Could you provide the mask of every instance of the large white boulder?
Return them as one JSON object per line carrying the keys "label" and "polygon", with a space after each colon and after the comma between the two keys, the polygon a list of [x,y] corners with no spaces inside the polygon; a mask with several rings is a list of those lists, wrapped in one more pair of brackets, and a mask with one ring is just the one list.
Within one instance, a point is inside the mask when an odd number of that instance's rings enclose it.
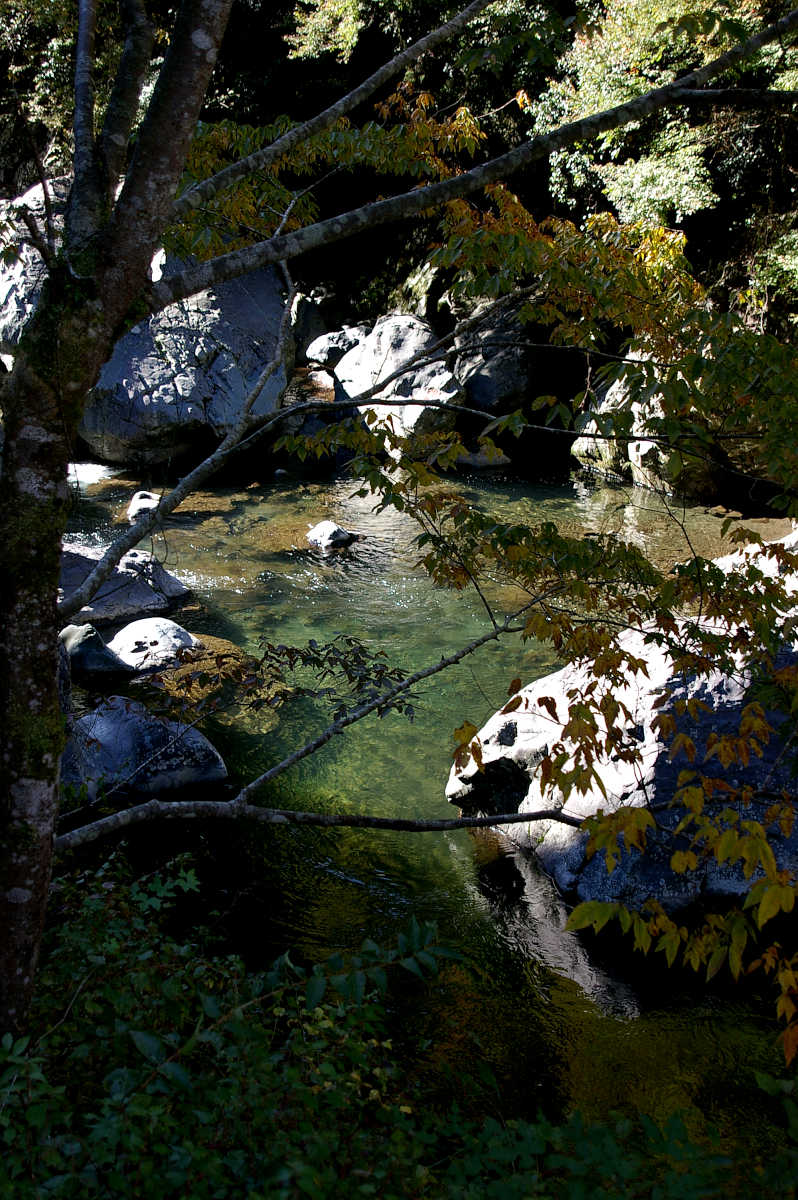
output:
{"label": "large white boulder", "polygon": [[[709,735],[738,737],[743,707],[749,702],[752,677],[743,667],[733,675],[676,673],[670,654],[646,633],[631,632],[621,636],[621,645],[645,664],[645,671],[628,669],[622,686],[613,688],[613,696],[623,707],[615,716],[611,727],[638,751],[633,762],[615,750],[595,761],[602,786],[592,784],[586,793],[572,792],[567,799],[543,788],[539,767],[554,745],[562,743],[566,752],[565,771],[576,766],[576,745],[564,732],[572,696],[581,696],[594,679],[590,665],[572,665],[523,687],[513,710],[496,712],[478,733],[483,769],[473,759],[451,772],[446,791],[448,799],[466,812],[504,813],[561,809],[563,814],[578,820],[622,807],[647,807],[656,813],[657,828],[649,833],[646,853],[626,849],[614,871],[608,873],[604,851],[586,859],[587,834],[553,819],[500,827],[503,836],[533,853],[563,893],[582,899],[619,901],[636,908],[653,895],[669,910],[676,910],[706,895],[742,895],[749,885],[740,868],[699,858],[698,869],[683,874],[673,871],[670,864],[674,850],[689,848],[689,838],[675,832],[685,810],[671,803],[679,785],[679,775],[690,764],[682,753],[671,756],[672,738],[663,739],[655,718],[670,713],[678,731],[691,739],[696,748],[695,761],[703,776],[727,779],[734,786],[766,790],[768,798],[753,801],[741,814],[743,819],[765,822],[772,795],[796,790],[792,764],[779,736],[761,745],[762,754],[727,771],[716,755],[705,760]],[[788,837],[770,827],[778,868],[798,868],[798,828]],[[727,570],[753,558],[764,575],[779,571],[776,562],[750,547],[716,561]],[[785,646],[775,666],[793,669],[798,663],[798,644]],[[784,718],[769,712],[770,723],[777,729]],[[606,737],[607,723],[599,716],[599,737]],[[794,595],[798,580],[788,578],[788,591]],[[795,551],[797,535],[784,540]],[[719,793],[719,803],[728,804],[727,794]]]}
{"label": "large white boulder", "polygon": [[108,649],[124,663],[136,671],[154,671],[177,665],[197,655],[204,647],[204,643],[171,619],[159,616],[139,619],[130,623],[119,630],[108,644]]}
{"label": "large white boulder", "polygon": [[[368,335],[345,354],[334,369],[338,392],[344,397],[355,399],[381,381],[387,379],[416,355],[431,348],[438,339],[430,326],[416,317],[403,314],[394,314],[380,318]],[[361,413],[373,408],[378,418],[378,426],[392,429],[402,437],[412,432],[421,433],[454,427],[454,416],[444,410],[426,407],[423,402],[432,400],[458,404],[462,398],[462,387],[440,360],[414,366],[385,386],[371,399],[360,406]],[[396,404],[380,404],[380,400],[396,400]]]}

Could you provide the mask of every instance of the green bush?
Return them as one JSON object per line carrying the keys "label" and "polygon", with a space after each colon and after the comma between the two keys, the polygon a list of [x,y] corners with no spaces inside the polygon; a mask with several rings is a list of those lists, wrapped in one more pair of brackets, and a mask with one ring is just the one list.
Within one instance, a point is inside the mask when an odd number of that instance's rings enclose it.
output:
{"label": "green bush", "polygon": [[[267,972],[250,975],[234,957],[212,957],[198,941],[178,941],[164,933],[164,918],[177,896],[198,886],[192,870],[183,866],[171,879],[126,884],[111,866],[100,870],[82,901],[68,904],[42,970],[36,1022],[45,1030],[37,1039],[5,1037],[0,1048],[0,1196],[29,1197],[320,1197],[588,1197],[752,1195],[753,1187],[775,1197],[793,1195],[798,1176],[798,1156],[793,1148],[766,1166],[734,1163],[708,1147],[691,1144],[678,1117],[661,1129],[645,1119],[589,1126],[577,1114],[565,1123],[475,1120],[453,1106],[436,1111],[398,1059],[381,999],[395,971],[424,979],[447,953],[435,945],[433,930],[414,923],[390,951],[367,941],[346,963],[337,955],[322,966],[302,969],[285,956]],[[766,1080],[769,1090],[791,1087]]]}

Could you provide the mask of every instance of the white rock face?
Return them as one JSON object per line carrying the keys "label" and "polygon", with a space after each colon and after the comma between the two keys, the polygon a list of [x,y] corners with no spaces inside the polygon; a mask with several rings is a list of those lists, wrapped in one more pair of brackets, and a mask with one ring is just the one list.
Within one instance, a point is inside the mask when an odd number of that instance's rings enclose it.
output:
{"label": "white rock face", "polygon": [[80,718],[75,722],[62,759],[62,782],[73,787],[85,787],[89,801],[94,801],[112,788],[127,796],[159,794],[192,786],[222,781],[227,775],[225,764],[216,749],[196,728],[155,717],[140,703],[118,696],[111,696],[95,711]]}
{"label": "white rock face", "polygon": [[[167,612],[191,596],[190,589],[163,568],[153,555],[141,550],[130,550],[122,559],[108,580],[103,584],[90,602],[71,618],[74,623],[106,624]],[[59,591],[59,599],[75,590],[95,566],[103,553],[103,548],[64,543],[62,555],[61,584]]]}
{"label": "white rock face", "polygon": [[[367,336],[344,355],[335,368],[335,375],[341,395],[354,399],[396,371],[418,353],[432,346],[438,339],[429,325],[413,316],[399,314],[382,317]],[[441,362],[437,361],[412,368],[381,390],[374,399],[361,405],[361,413],[373,408],[378,418],[378,426],[388,428],[403,436],[408,433],[453,428],[454,416],[441,410],[423,407],[423,400],[441,400],[456,404],[462,399],[462,387]],[[398,404],[379,404],[380,399],[403,400]]]}
{"label": "white rock face", "polygon": [[133,495],[126,511],[126,515],[130,524],[134,524],[138,519],[157,508],[160,498],[159,494],[144,490],[140,490]]}
{"label": "white rock face", "polygon": [[[449,800],[468,812],[532,812],[560,807],[564,814],[581,820],[602,810],[608,813],[622,806],[655,808],[659,829],[649,837],[646,853],[626,851],[613,872],[608,874],[603,853],[585,858],[586,834],[552,819],[502,827],[501,835],[534,853],[561,891],[579,898],[619,901],[637,908],[648,896],[656,896],[668,910],[676,910],[704,895],[739,895],[749,886],[740,869],[701,861],[698,870],[679,875],[669,867],[673,850],[689,848],[689,840],[673,833],[684,812],[670,803],[678,787],[679,774],[689,765],[683,753],[670,758],[670,739],[664,741],[653,722],[659,713],[673,714],[677,730],[693,739],[697,761],[703,776],[728,778],[734,786],[765,786],[768,794],[795,790],[789,755],[782,755],[783,741],[775,735],[749,763],[726,772],[716,756],[704,762],[710,732],[738,737],[742,710],[749,700],[750,675],[742,669],[732,677],[716,671],[706,677],[674,672],[671,656],[640,633],[628,633],[620,638],[624,647],[646,663],[647,674],[628,671],[623,686],[613,688],[613,697],[630,711],[628,719],[621,710],[612,723],[638,752],[633,764],[614,752],[596,761],[604,791],[594,785],[586,794],[572,793],[566,802],[542,788],[538,765],[561,740],[568,756],[564,769],[575,765],[575,744],[563,735],[572,693],[580,694],[593,678],[588,666],[570,666],[534,682],[519,693],[520,704],[509,712],[498,712],[479,732],[484,771],[471,759],[460,771],[453,767],[446,790]],[[751,546],[716,561],[727,570],[753,558],[764,575],[777,573],[777,564]],[[798,867],[798,829],[788,839],[771,831],[778,868]],[[798,663],[798,644],[785,646],[775,666],[788,667]],[[764,821],[769,801],[753,802],[745,810],[745,819]],[[679,709],[681,702],[699,701],[693,715]],[[791,550],[798,546],[798,533],[784,540]],[[798,591],[798,579],[788,578],[788,593]],[[599,717],[599,737],[607,735],[606,723]],[[771,714],[774,727],[780,719]]]}
{"label": "white rock face", "polygon": [[[12,351],[19,340],[22,330],[35,309],[47,274],[46,267],[37,251],[29,245],[22,245],[17,260],[6,264],[0,264],[0,348],[5,352]],[[0,222],[14,221],[13,208],[27,208],[37,221],[40,229],[44,228],[45,209],[41,185],[37,184],[11,202],[0,204]],[[50,187],[55,225],[60,234],[71,180],[63,177],[50,181]],[[27,236],[27,228],[16,221],[20,236]]]}
{"label": "white rock face", "polygon": [[368,336],[369,330],[368,326],[359,325],[357,326],[345,326],[340,330],[323,334],[315,338],[307,347],[305,353],[307,361],[331,369],[335,367],[346,353],[351,350]]}
{"label": "white rock face", "polygon": [[152,671],[177,665],[205,647],[202,641],[168,618],[160,617],[150,617],[132,622],[119,631],[108,644],[108,649],[123,662],[137,671]]}
{"label": "white rock face", "polygon": [[358,532],[345,530],[334,522],[330,520],[325,520],[310,528],[306,536],[309,543],[316,546],[326,552],[347,547],[354,542],[360,539],[362,535]]}

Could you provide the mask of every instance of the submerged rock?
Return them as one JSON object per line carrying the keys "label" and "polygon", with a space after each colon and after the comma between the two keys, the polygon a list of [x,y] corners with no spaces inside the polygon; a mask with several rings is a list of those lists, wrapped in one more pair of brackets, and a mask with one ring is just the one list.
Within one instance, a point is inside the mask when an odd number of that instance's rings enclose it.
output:
{"label": "submerged rock", "polygon": [[347,547],[362,537],[359,532],[346,530],[330,520],[325,520],[310,528],[306,536],[308,542],[325,551],[330,551]]}
{"label": "submerged rock", "polygon": [[62,783],[72,788],[85,789],[90,803],[113,790],[127,796],[159,794],[202,784],[221,782],[227,775],[226,767],[218,752],[199,730],[184,724],[154,716],[140,703],[118,696],[110,696],[95,711],[75,720],[62,760]]}

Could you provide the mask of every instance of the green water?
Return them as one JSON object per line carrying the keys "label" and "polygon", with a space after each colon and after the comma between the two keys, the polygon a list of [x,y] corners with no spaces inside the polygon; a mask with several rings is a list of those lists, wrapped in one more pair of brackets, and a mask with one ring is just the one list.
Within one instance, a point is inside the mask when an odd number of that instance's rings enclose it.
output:
{"label": "green water", "polygon": [[[429,1071],[483,1057],[518,1110],[559,1112],[577,1106],[590,1116],[642,1110],[658,1117],[681,1108],[696,1135],[714,1123],[727,1136],[762,1143],[767,1117],[752,1078],[753,1069],[779,1070],[770,1006],[715,990],[704,995],[672,975],[601,965],[564,926],[567,912],[546,878],[489,836],[269,829],[243,841],[233,830],[213,830],[203,846],[215,869],[225,936],[254,962],[291,947],[314,961],[335,949],[356,947],[365,935],[389,941],[412,915],[437,921],[442,941],[462,949],[472,969],[449,968],[439,986],[412,1000],[412,1028],[430,1040]],[[416,565],[412,522],[397,512],[377,514],[348,481],[306,483],[283,479],[269,487],[221,488],[191,498],[152,545],[167,567],[192,586],[198,603],[179,619],[193,632],[216,634],[256,653],[263,638],[288,644],[352,633],[411,671],[433,663],[486,630],[485,611],[478,596],[436,589]],[[423,687],[412,724],[397,714],[368,718],[285,775],[269,799],[283,806],[421,817],[452,816],[444,797],[455,728],[468,718],[478,726],[505,702],[510,678],[530,681],[552,667],[547,649],[517,640],[487,647]],[[532,489],[513,482],[471,480],[464,485],[469,498],[509,520],[556,520],[571,531],[613,529],[666,565],[689,555],[721,553],[720,518],[702,511],[672,513],[650,493],[584,487]],[[326,727],[330,712],[318,701],[286,705],[275,728],[272,716],[243,718],[208,729],[234,776],[248,780]],[[84,541],[106,543],[139,481],[116,477],[88,486],[74,522]],[[306,528],[327,517],[366,535],[348,551],[327,558],[306,545]],[[497,580],[485,596],[498,613],[514,599]]]}

